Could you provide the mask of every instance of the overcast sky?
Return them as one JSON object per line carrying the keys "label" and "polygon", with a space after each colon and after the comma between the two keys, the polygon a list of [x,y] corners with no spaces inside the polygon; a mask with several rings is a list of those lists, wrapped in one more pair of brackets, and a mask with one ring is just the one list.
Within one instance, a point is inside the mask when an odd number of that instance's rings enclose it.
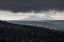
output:
{"label": "overcast sky", "polygon": [[18,11],[22,12],[26,12],[33,11],[37,12],[38,10],[38,12],[44,10],[42,11],[51,9],[54,10],[52,9],[57,10],[64,10],[64,0],[0,0],[0,10],[9,10],[13,12],[20,12]]}
{"label": "overcast sky", "polygon": [[[33,17],[33,19],[36,19],[37,20],[38,18],[42,20],[44,20],[44,19],[50,19],[50,20],[64,20],[64,0],[0,0],[0,20],[23,20],[23,19],[29,19],[30,17]],[[33,16],[34,16],[34,17]],[[36,19],[37,18],[37,19]]]}

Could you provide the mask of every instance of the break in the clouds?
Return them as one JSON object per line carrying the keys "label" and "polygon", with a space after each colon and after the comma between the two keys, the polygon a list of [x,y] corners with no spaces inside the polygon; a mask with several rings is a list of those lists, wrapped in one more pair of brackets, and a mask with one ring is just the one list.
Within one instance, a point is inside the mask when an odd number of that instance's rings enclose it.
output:
{"label": "break in the clouds", "polygon": [[[35,19],[40,20],[38,19],[43,20],[64,20],[64,10],[63,12],[55,11],[50,11],[38,13],[33,13],[35,12],[30,13],[26,12],[28,13],[23,13],[21,12],[15,13],[7,11],[0,11],[0,20],[23,20],[27,18],[28,21],[29,19],[29,18],[33,20],[37,20]],[[32,18],[30,18],[31,16]],[[34,16],[35,17],[33,17],[33,16]]]}
{"label": "break in the clouds", "polygon": [[59,11],[64,10],[64,0],[0,0],[0,10],[6,10],[14,12],[28,12],[33,11],[38,12],[38,11],[51,10],[49,9],[54,10],[52,9],[57,10],[61,10]]}

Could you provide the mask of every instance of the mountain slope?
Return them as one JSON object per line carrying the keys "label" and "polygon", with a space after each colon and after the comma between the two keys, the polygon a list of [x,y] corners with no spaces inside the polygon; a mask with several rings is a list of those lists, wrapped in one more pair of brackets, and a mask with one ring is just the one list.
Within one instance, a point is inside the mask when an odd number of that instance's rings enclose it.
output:
{"label": "mountain slope", "polygon": [[48,29],[44,27],[42,27],[44,28],[35,26],[27,25],[21,25],[7,22],[3,21],[0,21],[0,41],[3,42],[64,42],[64,32],[52,29]]}

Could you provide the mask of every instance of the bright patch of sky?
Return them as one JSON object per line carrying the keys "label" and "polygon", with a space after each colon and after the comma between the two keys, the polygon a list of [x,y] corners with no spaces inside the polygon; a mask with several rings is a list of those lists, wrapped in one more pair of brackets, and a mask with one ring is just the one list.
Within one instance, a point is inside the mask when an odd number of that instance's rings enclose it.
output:
{"label": "bright patch of sky", "polygon": [[[55,18],[53,20],[57,19],[58,20],[64,20],[64,12],[54,11],[55,10],[51,11],[46,11],[45,13],[45,11],[38,13],[33,13],[35,12],[27,13],[29,12],[25,13],[17,12],[19,13],[13,13],[9,11],[0,11],[0,20],[21,20],[25,18],[28,18],[30,16],[34,16],[32,15],[37,16],[41,18],[45,16],[45,19],[47,15],[48,16],[50,17],[49,18],[53,19],[51,18]],[[43,19],[42,18],[42,20],[43,20]],[[48,17],[47,17],[47,18],[48,18]]]}

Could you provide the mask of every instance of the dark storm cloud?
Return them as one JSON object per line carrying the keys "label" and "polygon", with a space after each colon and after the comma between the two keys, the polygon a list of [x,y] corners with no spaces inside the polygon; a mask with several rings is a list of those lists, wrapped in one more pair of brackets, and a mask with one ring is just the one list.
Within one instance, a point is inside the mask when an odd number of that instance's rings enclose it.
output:
{"label": "dark storm cloud", "polygon": [[0,10],[9,10],[15,12],[24,12],[35,11],[36,12],[46,10],[52,9],[59,10],[64,10],[64,0],[0,0]]}

